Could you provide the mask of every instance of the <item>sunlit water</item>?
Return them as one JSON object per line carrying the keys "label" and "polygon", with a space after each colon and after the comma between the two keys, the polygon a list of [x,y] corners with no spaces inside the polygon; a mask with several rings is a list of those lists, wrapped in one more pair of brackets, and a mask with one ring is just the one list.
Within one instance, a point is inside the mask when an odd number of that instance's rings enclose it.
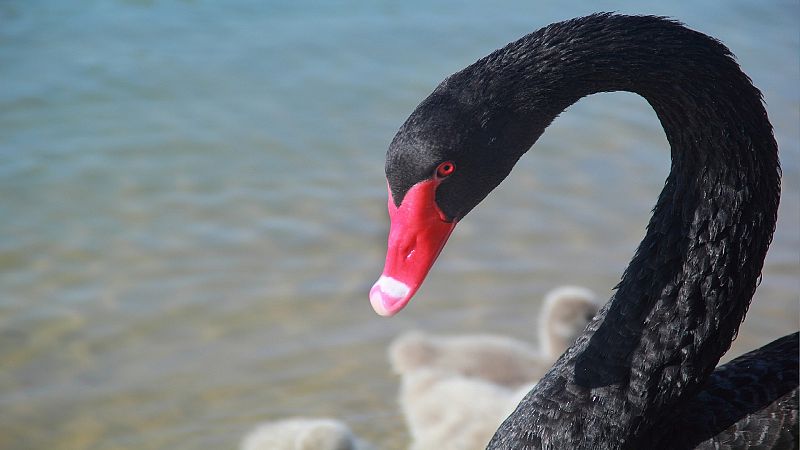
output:
{"label": "sunlit water", "polygon": [[739,354],[798,328],[800,124],[800,52],[797,2],[608,3],[590,8],[587,2],[405,2],[113,1],[30,2],[19,0],[0,4],[0,449],[231,448],[257,422],[296,415],[337,417],[382,448],[403,448],[408,438],[395,401],[398,384],[384,357],[389,341],[412,327],[442,333],[492,331],[534,340],[533,324],[543,292],[559,284],[581,284],[608,296],[636,246],[669,166],[667,144],[654,114],[643,100],[631,94],[603,94],[581,101],[558,119],[499,189],[461,223],[426,284],[404,313],[387,321],[374,315],[366,293],[381,269],[387,229],[383,159],[389,140],[410,111],[442,78],[509,41],[546,24],[600,9],[671,15],[727,43],[764,95],[782,153],[784,188],[778,228],[760,288],[731,354]]}

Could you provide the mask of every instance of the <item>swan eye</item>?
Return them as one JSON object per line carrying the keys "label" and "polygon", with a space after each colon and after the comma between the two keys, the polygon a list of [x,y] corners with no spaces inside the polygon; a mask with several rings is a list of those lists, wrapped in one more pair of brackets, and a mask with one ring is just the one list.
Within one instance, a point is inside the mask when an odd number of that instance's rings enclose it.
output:
{"label": "swan eye", "polygon": [[455,170],[455,164],[451,161],[447,161],[442,163],[437,167],[436,172],[437,177],[444,178],[450,176]]}

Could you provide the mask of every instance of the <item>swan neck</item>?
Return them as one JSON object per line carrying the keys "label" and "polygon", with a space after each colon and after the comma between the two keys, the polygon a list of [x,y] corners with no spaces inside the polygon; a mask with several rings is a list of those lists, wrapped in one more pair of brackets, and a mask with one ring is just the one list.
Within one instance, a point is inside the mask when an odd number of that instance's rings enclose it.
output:
{"label": "swan neck", "polygon": [[780,189],[780,173],[776,145],[761,96],[722,44],[704,35],[662,19],[612,16],[595,21],[570,21],[549,26],[484,59],[505,64],[494,81],[518,117],[532,127],[529,136],[512,151],[522,155],[557,115],[578,99],[597,92],[627,91],[639,94],[654,108],[668,139],[672,159],[671,170],[654,209],[644,237],[612,297],[585,332],[562,357],[501,428],[489,448],[498,445],[501,432],[522,431],[543,441],[558,437],[560,445],[595,443],[599,449],[609,441],[624,442],[634,449],[665,414],[696,393],[733,341],[758,283],[765,255],[774,230]]}

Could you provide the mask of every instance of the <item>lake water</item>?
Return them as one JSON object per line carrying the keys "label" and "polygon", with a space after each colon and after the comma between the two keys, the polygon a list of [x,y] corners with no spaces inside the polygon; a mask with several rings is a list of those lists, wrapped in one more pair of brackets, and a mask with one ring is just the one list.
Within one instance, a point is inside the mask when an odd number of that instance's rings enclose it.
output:
{"label": "lake water", "polygon": [[556,121],[503,185],[459,226],[430,277],[410,306],[394,319],[379,318],[368,305],[367,292],[382,269],[387,229],[383,157],[391,137],[413,108],[443,78],[494,49],[548,23],[599,10],[670,15],[727,43],[764,95],[782,153],[784,188],[778,227],[759,290],[730,355],[739,354],[798,328],[800,253],[800,7],[796,1],[662,2],[503,2],[229,1],[103,1],[39,2],[7,0],[0,7],[0,449],[161,449],[234,448],[245,431],[261,421],[296,415],[337,417],[382,448],[404,448],[408,438],[395,399],[399,381],[390,373],[384,352],[390,340],[413,327],[441,333],[491,331],[534,340],[532,324],[543,293],[559,284],[581,284],[608,296],[637,244],[668,169],[668,146],[654,114],[643,100],[631,94],[602,94],[579,102]]}

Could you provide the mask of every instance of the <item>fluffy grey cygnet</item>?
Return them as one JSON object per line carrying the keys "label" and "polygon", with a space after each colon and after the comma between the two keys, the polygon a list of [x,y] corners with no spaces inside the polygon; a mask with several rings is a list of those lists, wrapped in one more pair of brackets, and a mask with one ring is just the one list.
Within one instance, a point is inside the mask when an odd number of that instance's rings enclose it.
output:
{"label": "fluffy grey cygnet", "polygon": [[539,379],[585,327],[599,308],[595,294],[588,289],[574,286],[564,286],[552,290],[545,296],[538,323],[539,348],[525,342],[505,336],[486,334],[439,336],[417,331],[409,332],[398,337],[389,347],[389,358],[394,372],[403,375],[424,368],[481,379],[509,388],[517,388]]}
{"label": "fluffy grey cygnet", "polygon": [[347,425],[337,420],[321,418],[293,418],[278,421],[262,423],[247,434],[242,441],[240,450],[372,450],[371,446],[354,435]]}
{"label": "fluffy grey cygnet", "polygon": [[411,439],[410,450],[476,450],[485,448],[496,429],[537,381],[583,329],[598,309],[594,294],[586,288],[564,286],[553,290],[546,295],[540,315],[539,328],[540,348],[509,337],[494,335],[436,336],[412,331],[400,337],[390,346],[389,355],[394,370],[402,376],[399,402],[408,426]]}

